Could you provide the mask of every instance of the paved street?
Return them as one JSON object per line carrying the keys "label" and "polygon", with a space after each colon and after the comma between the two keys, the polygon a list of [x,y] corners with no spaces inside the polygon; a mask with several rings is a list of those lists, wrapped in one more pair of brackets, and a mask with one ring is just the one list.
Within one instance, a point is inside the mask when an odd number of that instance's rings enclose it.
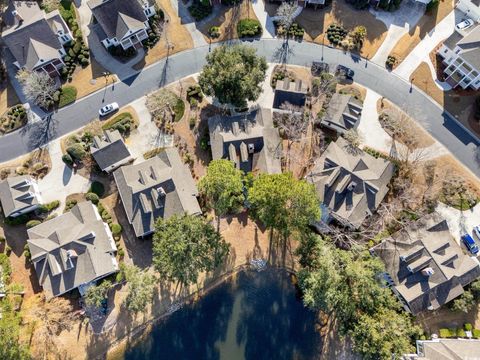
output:
{"label": "paved street", "polygon": [[[54,113],[51,117],[32,124],[18,131],[0,138],[0,161],[7,161],[41,146],[52,140],[83,126],[97,117],[98,109],[104,104],[117,100],[121,107],[160,87],[189,75],[200,71],[210,47],[206,46],[176,54],[145,69],[140,73],[120,83],[110,86],[80,100],[73,104]],[[342,51],[325,47],[323,53],[324,61],[333,65],[341,63],[355,70],[355,80],[360,84],[389,99],[415,119],[474,173],[480,177],[480,168],[477,151],[479,141],[465,130],[436,103],[426,95],[403,79],[379,66]],[[284,62],[298,65],[309,66],[313,60],[320,60],[322,56],[322,45],[305,42],[300,43],[291,41],[287,47],[281,39],[263,39],[246,43],[256,48],[259,54],[265,56],[268,62]]]}

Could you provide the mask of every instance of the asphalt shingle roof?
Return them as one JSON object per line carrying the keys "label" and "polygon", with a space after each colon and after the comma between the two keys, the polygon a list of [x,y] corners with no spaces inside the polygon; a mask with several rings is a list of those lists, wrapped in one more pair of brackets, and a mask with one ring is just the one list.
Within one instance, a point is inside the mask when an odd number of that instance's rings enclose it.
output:
{"label": "asphalt shingle roof", "polygon": [[130,153],[124,142],[122,137],[118,130],[112,131],[107,130],[103,138],[96,136],[91,147],[91,152],[93,157],[101,169],[104,170],[121,161],[131,157]]}
{"label": "asphalt shingle roof", "polygon": [[39,201],[35,194],[35,189],[33,188],[31,176],[20,176],[10,177],[0,182],[0,199],[5,216],[10,216],[11,214],[34,205],[38,205]]}

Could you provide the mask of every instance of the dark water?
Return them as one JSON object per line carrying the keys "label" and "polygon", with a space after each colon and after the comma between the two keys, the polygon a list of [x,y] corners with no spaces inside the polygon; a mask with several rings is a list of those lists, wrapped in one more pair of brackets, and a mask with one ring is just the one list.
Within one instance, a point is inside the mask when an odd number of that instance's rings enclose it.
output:
{"label": "dark water", "polygon": [[125,354],[126,360],[143,359],[226,359],[230,360],[245,359],[317,359],[321,346],[320,335],[314,331],[315,314],[304,307],[288,274],[281,271],[267,270],[262,272],[240,272],[235,281],[228,282],[216,288],[195,304],[187,305],[158,324],[149,335]]}

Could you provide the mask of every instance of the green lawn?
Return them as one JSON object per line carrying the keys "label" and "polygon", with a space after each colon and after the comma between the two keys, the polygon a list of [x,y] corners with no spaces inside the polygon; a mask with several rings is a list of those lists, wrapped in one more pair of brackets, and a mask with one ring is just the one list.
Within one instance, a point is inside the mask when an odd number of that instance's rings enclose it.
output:
{"label": "green lawn", "polygon": [[61,90],[58,107],[60,108],[72,103],[76,100],[77,94],[77,89],[73,86],[63,86]]}

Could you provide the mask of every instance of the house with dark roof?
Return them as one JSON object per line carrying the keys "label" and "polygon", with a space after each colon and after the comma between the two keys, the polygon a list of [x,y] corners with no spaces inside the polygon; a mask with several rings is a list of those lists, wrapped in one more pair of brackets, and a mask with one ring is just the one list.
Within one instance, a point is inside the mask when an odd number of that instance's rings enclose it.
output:
{"label": "house with dark roof", "polygon": [[301,80],[291,81],[287,78],[283,80],[277,80],[274,93],[273,109],[281,109],[283,105],[287,104],[287,103],[300,108],[304,107],[306,102],[308,89]]}
{"label": "house with dark roof", "polygon": [[80,202],[69,211],[59,216],[44,222],[27,230],[28,236],[27,243],[31,254],[31,258],[40,284],[46,293],[47,297],[58,296],[78,288],[81,294],[91,284],[98,280],[118,271],[119,267],[115,255],[117,249],[112,234],[108,225],[102,221],[96,206],[89,202]]}
{"label": "house with dark roof", "polygon": [[160,218],[167,219],[174,215],[187,213],[192,215],[201,214],[201,210],[197,200],[198,191],[188,167],[184,164],[175,148],[168,148],[156,156],[137,164],[122,166],[113,173],[119,194],[128,219],[137,237],[145,237],[153,232],[156,219]]}
{"label": "house with dark roof", "polygon": [[[354,229],[358,229],[367,217],[375,212],[389,190],[388,185],[394,173],[394,164],[382,158],[376,158],[359,149],[355,149],[341,136],[336,142],[331,142],[325,151],[315,163],[312,169],[306,176],[307,181],[314,184],[319,198],[322,202],[322,220],[326,223],[334,220],[347,227]],[[318,224],[318,228],[322,228],[322,224]]]}
{"label": "house with dark roof", "polygon": [[14,217],[31,212],[38,208],[42,201],[40,191],[37,183],[32,177],[25,175],[20,176],[10,177],[0,182],[0,199],[5,217]]}
{"label": "house with dark roof", "polygon": [[52,77],[58,76],[61,68],[65,65],[63,59],[67,55],[64,46],[72,40],[72,35],[67,25],[61,16],[58,10],[47,13],[39,8],[38,3],[31,1],[12,1],[5,15],[5,21],[8,26],[6,30],[2,32],[2,38],[15,59],[14,65],[19,69],[24,69],[30,71],[44,71]]}
{"label": "house with dark roof", "polygon": [[120,166],[133,160],[133,159],[118,129],[113,131],[109,130],[105,130],[103,136],[96,136],[93,138],[93,142],[90,149],[92,156],[95,160],[102,171],[111,172]]}
{"label": "house with dark roof", "polygon": [[437,52],[438,55],[443,58],[442,62],[445,66],[444,73],[445,81],[453,87],[460,87],[464,89],[470,88],[476,90],[480,89],[480,25],[476,25],[476,27],[468,29],[464,31],[455,31],[450,37],[446,39]]}
{"label": "house with dark roof", "polygon": [[99,24],[101,29],[97,33],[102,44],[107,48],[114,46],[120,46],[125,50],[131,47],[140,48],[143,46],[141,42],[148,38],[147,30],[150,28],[148,18],[155,15],[155,7],[145,0],[142,5],[139,0],[91,0],[87,3],[91,10],[94,18]]}
{"label": "house with dark roof", "polygon": [[374,247],[370,250],[372,254],[379,257],[385,265],[386,270],[385,279],[404,306],[406,310],[415,315],[427,310],[435,310],[462,294],[465,287],[480,276],[480,266],[477,260],[465,254],[450,232],[447,222],[437,213],[432,213],[397,232]]}
{"label": "house with dark roof", "polygon": [[281,173],[282,142],[279,135],[278,129],[273,126],[272,111],[269,109],[260,108],[247,113],[231,116],[223,116],[219,115],[209,118],[208,122],[212,155],[212,159],[228,159],[235,163],[236,167],[246,172]]}
{"label": "house with dark roof", "polygon": [[353,96],[345,94],[340,94],[336,93],[332,97],[330,101],[325,115],[321,120],[321,125],[333,130],[340,134],[342,134],[349,130],[355,130],[359,124],[363,107]]}

